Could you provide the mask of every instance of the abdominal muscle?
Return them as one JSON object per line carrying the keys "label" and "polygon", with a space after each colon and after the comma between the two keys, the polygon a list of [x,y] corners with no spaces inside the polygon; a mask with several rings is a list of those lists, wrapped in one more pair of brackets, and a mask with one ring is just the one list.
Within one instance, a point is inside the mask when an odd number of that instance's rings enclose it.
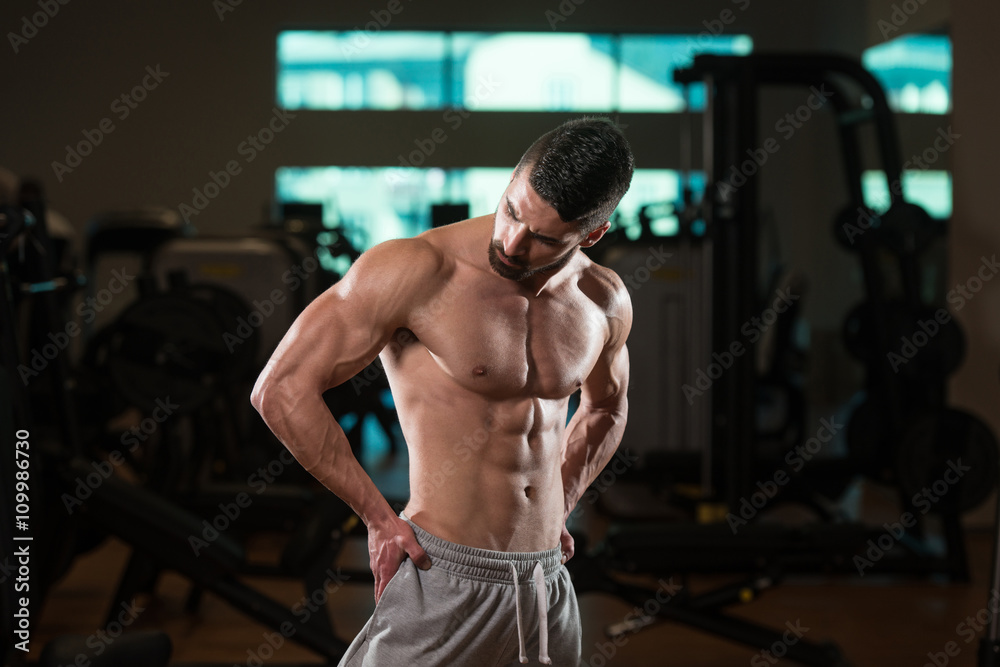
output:
{"label": "abdominal muscle", "polygon": [[557,548],[562,527],[564,502],[561,472],[561,447],[568,399],[547,400],[536,398],[496,399],[478,394],[444,376],[439,368],[404,373],[418,380],[410,384],[387,363],[386,367],[409,452],[410,500],[405,510],[407,517],[428,532],[448,541],[473,547],[510,552],[530,552]]}

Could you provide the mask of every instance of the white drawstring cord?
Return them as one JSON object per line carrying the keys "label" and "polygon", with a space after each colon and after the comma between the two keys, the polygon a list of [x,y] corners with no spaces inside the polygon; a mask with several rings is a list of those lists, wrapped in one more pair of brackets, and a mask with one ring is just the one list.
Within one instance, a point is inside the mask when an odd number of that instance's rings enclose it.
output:
{"label": "white drawstring cord", "polygon": [[547,593],[546,589],[543,569],[540,562],[536,562],[533,573],[536,589],[539,623],[539,660],[542,664],[551,665],[552,662],[548,655],[548,632],[547,609]]}
{"label": "white drawstring cord", "polygon": [[[543,569],[540,562],[536,562],[533,571],[533,575],[536,591],[536,597],[539,622],[539,662],[550,666],[552,662],[548,654],[547,596]],[[523,664],[528,663],[522,626],[518,578],[518,573],[514,562],[510,562],[514,582],[516,611],[516,621],[519,645],[519,662]]]}
{"label": "white drawstring cord", "polygon": [[525,642],[523,634],[521,618],[521,608],[519,596],[518,573],[515,565],[512,560],[510,563],[513,575],[516,610],[516,620],[519,644],[519,662],[525,665],[528,661],[525,648]]}

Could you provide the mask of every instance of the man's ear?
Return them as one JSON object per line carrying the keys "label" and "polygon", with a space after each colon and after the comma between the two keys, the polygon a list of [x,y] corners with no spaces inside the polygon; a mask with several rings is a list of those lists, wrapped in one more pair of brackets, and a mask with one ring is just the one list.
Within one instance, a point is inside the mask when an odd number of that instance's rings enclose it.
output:
{"label": "man's ear", "polygon": [[587,248],[592,246],[598,242],[610,228],[610,222],[608,221],[601,226],[589,233],[579,245],[583,248]]}

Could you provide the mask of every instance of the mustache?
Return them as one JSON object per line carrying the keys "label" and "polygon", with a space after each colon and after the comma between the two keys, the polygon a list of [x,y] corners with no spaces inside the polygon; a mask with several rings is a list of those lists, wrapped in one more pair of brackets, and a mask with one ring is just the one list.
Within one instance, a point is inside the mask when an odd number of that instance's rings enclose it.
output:
{"label": "mustache", "polygon": [[507,261],[516,266],[523,267],[527,265],[520,261],[510,257],[506,255],[503,251],[502,244],[498,242],[493,242],[492,246],[494,250],[498,255],[502,257]]}

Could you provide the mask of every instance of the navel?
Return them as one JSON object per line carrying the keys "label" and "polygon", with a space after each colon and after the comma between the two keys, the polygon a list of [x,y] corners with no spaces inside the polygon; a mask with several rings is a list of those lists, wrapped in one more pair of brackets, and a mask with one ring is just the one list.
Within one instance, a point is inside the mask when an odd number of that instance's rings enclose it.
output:
{"label": "navel", "polygon": [[534,492],[532,487],[527,485],[524,489],[524,493],[526,497],[530,499],[532,496]]}

